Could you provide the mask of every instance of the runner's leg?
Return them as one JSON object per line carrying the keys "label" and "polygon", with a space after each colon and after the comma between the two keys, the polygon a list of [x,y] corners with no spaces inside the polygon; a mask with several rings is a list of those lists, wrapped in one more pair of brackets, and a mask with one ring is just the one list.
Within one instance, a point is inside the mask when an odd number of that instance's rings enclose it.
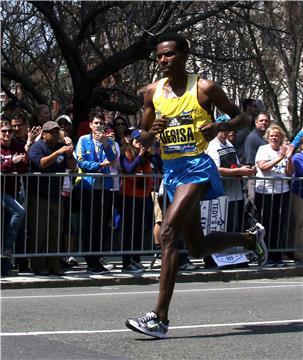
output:
{"label": "runner's leg", "polygon": [[187,221],[182,229],[183,237],[186,243],[186,245],[192,257],[197,258],[204,257],[211,254],[233,247],[238,246],[242,246],[249,249],[255,244],[255,238],[252,234],[248,233],[237,233],[215,232],[210,233],[205,236],[202,231],[200,211],[200,206],[199,204],[194,207],[192,212],[190,221]]}
{"label": "runner's leg", "polygon": [[[193,205],[197,202],[196,198],[200,199],[202,195],[206,192],[208,188],[207,183],[203,186],[196,184],[183,184],[185,185],[178,186],[174,195],[174,199],[168,208],[163,220],[161,227],[161,234],[160,234],[162,250],[162,262],[160,278],[160,287],[157,304],[155,310],[160,320],[167,322],[168,310],[174,287],[178,268],[178,252],[175,240],[187,221],[190,222],[190,216],[192,212]],[[202,229],[200,229],[200,239],[202,234]]]}
{"label": "runner's leg", "polygon": [[235,246],[244,246],[248,248],[252,247],[255,242],[255,237],[249,233],[234,233],[214,232],[204,236],[202,229],[200,215],[200,200],[209,188],[209,184],[185,184],[177,187],[174,198],[165,215],[161,228],[162,262],[160,278],[160,287],[158,299],[155,311],[162,321],[167,321],[168,311],[175,283],[175,279],[178,271],[178,260],[177,247],[175,241],[178,233],[182,232],[189,250],[194,257],[200,257]]}

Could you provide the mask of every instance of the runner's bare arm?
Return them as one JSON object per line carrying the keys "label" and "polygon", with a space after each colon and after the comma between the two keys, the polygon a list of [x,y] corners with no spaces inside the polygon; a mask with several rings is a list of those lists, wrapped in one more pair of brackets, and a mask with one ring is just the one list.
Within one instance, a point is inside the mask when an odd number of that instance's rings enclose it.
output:
{"label": "runner's bare arm", "polygon": [[202,128],[200,128],[205,138],[209,141],[215,137],[218,132],[222,131],[237,130],[242,128],[250,124],[251,120],[248,115],[244,113],[240,113],[239,108],[229,100],[227,96],[221,87],[213,81],[210,80],[200,79],[198,85],[198,100],[201,106],[205,108],[210,108],[211,104],[215,105],[219,109],[223,112],[231,117],[230,121],[223,123],[216,123],[208,124]]}
{"label": "runner's bare arm", "polygon": [[153,83],[147,86],[144,98],[144,109],[142,125],[141,141],[143,146],[147,148],[151,146],[156,134],[164,130],[167,126],[167,120],[161,116],[156,118],[155,109],[153,103],[153,96],[156,90],[157,83]]}

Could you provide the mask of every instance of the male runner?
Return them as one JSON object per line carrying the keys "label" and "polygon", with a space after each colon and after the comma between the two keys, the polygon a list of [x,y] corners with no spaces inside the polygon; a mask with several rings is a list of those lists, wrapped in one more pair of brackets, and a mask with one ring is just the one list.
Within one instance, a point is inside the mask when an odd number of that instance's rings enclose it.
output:
{"label": "male runner", "polygon": [[[181,35],[169,33],[161,35],[158,39],[156,48],[157,60],[165,78],[149,85],[146,90],[144,102],[143,132],[141,138],[145,146],[150,146],[155,136],[159,133],[164,169],[163,178],[171,203],[167,210],[162,223],[160,236],[162,251],[162,264],[160,278],[160,288],[157,303],[153,311],[142,317],[126,319],[126,326],[135,331],[158,338],[166,338],[168,327],[168,311],[178,269],[178,252],[175,240],[181,231],[188,249],[193,257],[198,258],[235,246],[242,246],[256,253],[260,265],[266,263],[267,257],[267,251],[263,239],[265,231],[262,225],[258,224],[252,229],[245,233],[235,233],[213,232],[204,237],[200,217],[200,201],[215,198],[224,193],[222,183],[216,167],[211,158],[204,153],[209,141],[221,131],[236,130],[246,125],[249,120],[246,114],[241,114],[236,106],[230,102],[222,89],[213,81],[201,79],[195,75],[187,73],[185,67],[189,52],[188,42]],[[211,114],[211,109],[215,106],[231,117],[230,121],[223,123],[215,123]]]}

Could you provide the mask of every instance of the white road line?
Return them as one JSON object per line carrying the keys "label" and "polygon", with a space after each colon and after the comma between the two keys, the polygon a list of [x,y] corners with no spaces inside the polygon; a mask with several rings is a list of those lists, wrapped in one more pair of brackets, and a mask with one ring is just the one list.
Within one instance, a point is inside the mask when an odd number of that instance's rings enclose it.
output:
{"label": "white road line", "polygon": [[[43,295],[35,295],[5,296],[1,296],[1,300],[11,299],[16,299],[21,300],[25,299],[42,298],[54,298],[77,297],[82,297],[105,296],[130,295],[144,295],[157,294],[159,290],[152,290],[154,291],[120,292],[98,293],[71,294]],[[186,293],[201,292],[222,291],[255,290],[259,290],[280,288],[299,287],[303,287],[303,283],[298,283],[296,284],[286,285],[260,286],[238,287],[214,288],[192,289],[174,290],[174,293]]]}
{"label": "white road line", "polygon": [[258,279],[260,280],[251,280],[243,281],[243,283],[254,284],[286,284],[284,285],[291,284],[302,284],[302,281],[285,281],[267,280],[262,280]]}
{"label": "white road line", "polygon": [[[207,324],[195,325],[179,326],[175,326],[169,327],[169,331],[170,330],[193,329],[200,328],[233,327],[238,326],[246,326],[265,325],[282,324],[286,324],[290,325],[298,323],[303,323],[303,319],[292,319],[290,320],[264,321],[260,322],[245,322],[231,323]],[[132,330],[126,329],[114,329],[112,330],[81,330],[59,331],[44,331],[22,332],[16,332],[0,333],[0,336],[26,336],[49,335],[72,334],[91,334],[110,333],[114,333],[129,332]]]}

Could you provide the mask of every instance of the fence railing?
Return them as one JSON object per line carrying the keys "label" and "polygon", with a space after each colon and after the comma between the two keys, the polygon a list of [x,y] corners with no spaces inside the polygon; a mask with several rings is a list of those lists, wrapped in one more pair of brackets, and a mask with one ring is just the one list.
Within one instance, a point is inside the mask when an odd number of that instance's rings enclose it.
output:
{"label": "fence railing", "polygon": [[[26,174],[1,174],[1,191],[2,201],[1,224],[1,255],[11,249],[13,257],[60,256],[110,255],[137,254],[155,254],[153,242],[154,210],[154,201],[157,197],[158,187],[161,180],[161,175],[88,174],[60,173],[52,174],[28,173]],[[222,229],[222,220],[227,231],[243,231],[257,219],[266,226],[269,250],[274,251],[303,252],[303,232],[302,228],[303,210],[302,206],[303,198],[293,193],[290,188],[295,180],[298,192],[302,194],[303,178],[259,178],[251,177],[242,179],[234,178],[224,178],[224,182],[228,181],[237,186],[228,188],[228,209],[218,217]],[[115,180],[120,186],[120,191],[108,190],[108,179]],[[16,199],[24,211],[16,217],[16,207],[11,204]],[[165,193],[163,200],[164,213],[167,206]],[[88,178],[93,179],[93,187],[89,190],[91,181],[87,182]],[[18,228],[17,235],[12,240],[12,233]],[[204,217],[204,222],[210,220]],[[279,193],[274,192],[278,187]]]}

